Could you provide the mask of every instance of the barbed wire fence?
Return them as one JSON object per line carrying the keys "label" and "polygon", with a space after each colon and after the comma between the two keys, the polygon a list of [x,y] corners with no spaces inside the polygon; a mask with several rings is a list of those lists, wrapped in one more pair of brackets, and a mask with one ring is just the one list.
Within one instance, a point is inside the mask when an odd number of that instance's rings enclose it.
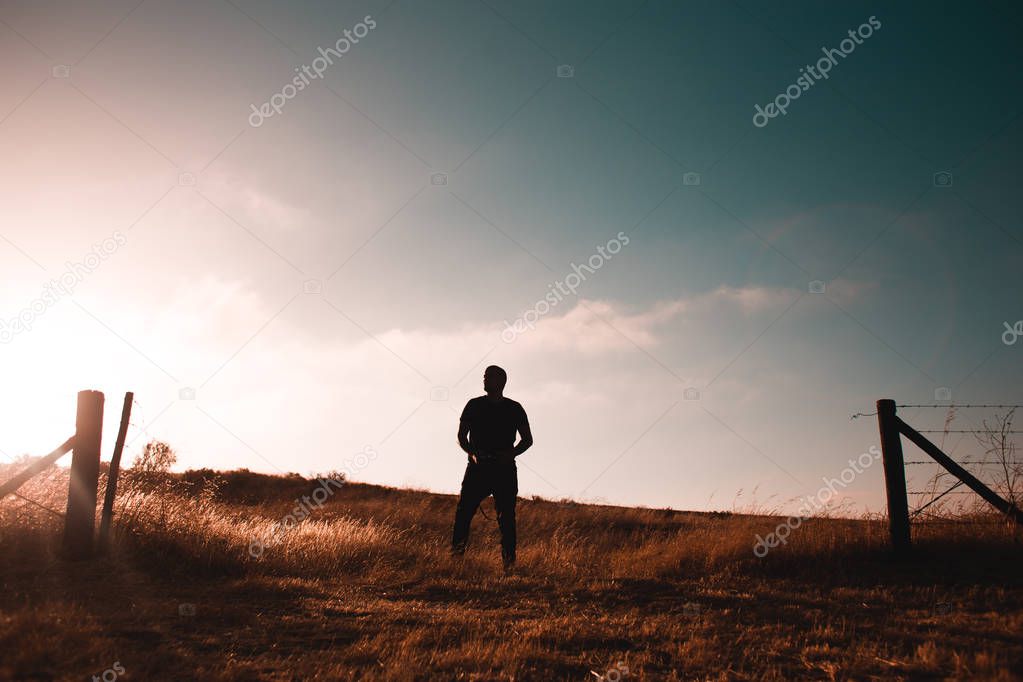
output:
{"label": "barbed wire fence", "polygon": [[[38,492],[28,495],[24,489],[12,492],[0,499],[0,510],[4,504],[10,504],[15,500],[19,500],[23,503],[10,510],[14,515],[20,515],[26,509],[31,507],[39,509],[62,520],[66,520],[66,512],[58,510],[55,506],[66,506],[68,496],[66,470],[52,466],[45,476],[38,476],[35,481]],[[143,406],[134,396],[131,401],[133,408],[128,426],[136,430],[131,442],[148,433],[149,427]],[[3,452],[8,461],[0,464],[0,471],[13,470],[40,458],[26,455],[15,457]],[[107,471],[100,471],[99,488],[104,489],[107,484]],[[53,499],[42,502],[40,493],[53,493]],[[55,482],[54,478],[59,478],[59,482]]]}
{"label": "barbed wire fence", "polygon": [[[939,447],[949,455],[955,455],[966,439],[972,435],[976,444],[983,448],[983,453],[971,452],[955,462],[996,493],[1007,498],[1011,505],[1018,506],[1023,486],[1023,463],[1017,456],[1015,437],[1023,431],[1012,428],[1014,416],[1022,404],[1000,403],[901,403],[893,407],[915,411],[923,418],[926,410],[944,410],[943,428],[912,428],[918,434],[941,434]],[[906,471],[906,495],[913,497],[914,504],[908,515],[909,521],[931,525],[1001,526],[1014,520],[990,514],[975,490],[959,490],[965,483],[935,459],[914,459],[902,461],[905,467],[923,467],[921,477]],[[965,418],[960,410],[994,410],[992,417],[980,418],[980,425],[975,424],[977,417]],[[971,422],[974,428],[952,428],[958,420]],[[852,419],[879,415],[875,413],[855,413]],[[955,481],[945,487],[951,478]]]}

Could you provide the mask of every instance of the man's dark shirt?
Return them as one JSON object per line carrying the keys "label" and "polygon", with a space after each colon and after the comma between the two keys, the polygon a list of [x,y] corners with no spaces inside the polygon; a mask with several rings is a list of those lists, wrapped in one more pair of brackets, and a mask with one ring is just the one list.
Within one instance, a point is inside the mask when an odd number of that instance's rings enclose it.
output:
{"label": "man's dark shirt", "polygon": [[528,432],[528,422],[526,413],[520,403],[504,397],[497,401],[492,400],[485,396],[481,396],[468,401],[460,418],[461,422],[469,427],[468,441],[473,451],[485,458],[497,452],[514,447],[517,432]]}

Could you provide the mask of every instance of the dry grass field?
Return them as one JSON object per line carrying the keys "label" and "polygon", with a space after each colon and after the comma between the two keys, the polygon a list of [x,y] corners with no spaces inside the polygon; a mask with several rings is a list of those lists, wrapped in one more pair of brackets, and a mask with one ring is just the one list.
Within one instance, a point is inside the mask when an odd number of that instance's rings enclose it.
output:
{"label": "dry grass field", "polygon": [[[455,500],[452,496],[347,483],[294,527],[273,529],[318,482],[237,472],[191,472],[161,481],[135,481],[119,496],[114,542],[105,557],[74,563],[57,559],[61,518],[16,496],[0,502],[0,680],[212,680],[524,680],[1023,679],[1023,547],[1012,529],[996,523],[916,526],[917,556],[896,562],[887,551],[883,520],[810,519],[761,559],[752,553],[755,536],[772,531],[782,519],[766,515],[624,508],[527,499],[519,502],[520,566],[508,577],[501,571],[492,499],[483,503],[490,520],[477,513],[469,555],[457,562],[446,554]],[[66,497],[66,470],[55,469],[20,490],[26,497],[62,512]]]}

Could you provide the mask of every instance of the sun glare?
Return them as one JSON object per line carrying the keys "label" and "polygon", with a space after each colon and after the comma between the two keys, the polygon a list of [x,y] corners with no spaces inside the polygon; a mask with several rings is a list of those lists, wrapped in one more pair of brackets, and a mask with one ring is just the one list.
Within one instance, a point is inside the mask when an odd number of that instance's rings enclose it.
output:
{"label": "sun glare", "polygon": [[[78,319],[71,312],[53,309],[32,330],[9,340],[0,356],[0,365],[8,390],[0,392],[0,411],[1,417],[0,450],[12,458],[22,454],[41,455],[47,453],[73,433],[75,426],[76,396],[79,390],[93,389],[105,391],[107,398],[106,421],[116,423],[120,407],[119,395],[129,383],[129,366],[124,365],[124,353],[130,349],[118,347],[117,340],[101,329],[103,335],[94,333],[89,322]],[[63,306],[73,306],[71,302],[62,302]]]}

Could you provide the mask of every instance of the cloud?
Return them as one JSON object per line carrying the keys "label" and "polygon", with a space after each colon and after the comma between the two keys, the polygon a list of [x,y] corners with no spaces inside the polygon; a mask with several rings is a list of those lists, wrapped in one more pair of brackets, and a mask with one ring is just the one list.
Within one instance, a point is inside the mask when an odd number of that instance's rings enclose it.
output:
{"label": "cloud", "polygon": [[256,187],[235,176],[218,173],[203,178],[202,190],[207,193],[231,215],[244,224],[262,226],[283,231],[295,231],[309,226],[313,220],[313,213],[308,209],[294,205],[260,187]]}
{"label": "cloud", "polygon": [[563,315],[550,314],[539,319],[532,330],[527,329],[513,341],[532,351],[573,351],[588,354],[596,354],[634,348],[636,344],[646,347],[658,346],[667,339],[665,332],[671,325],[687,320],[728,315],[750,315],[787,306],[798,294],[793,289],[764,287],[734,287],[722,286],[711,291],[654,303],[646,307],[628,307],[620,303],[606,300],[581,299]]}
{"label": "cloud", "polygon": [[833,225],[847,223],[857,225],[883,225],[900,216],[894,209],[882,206],[844,202],[836,202],[793,212],[764,222],[763,233],[768,242],[775,244],[787,237],[802,235],[824,239],[830,236],[828,231],[822,229],[822,225]]}
{"label": "cloud", "polygon": [[[484,359],[532,366],[573,362],[572,355],[586,362],[603,362],[604,355],[620,359],[624,353],[637,353],[637,346],[672,362],[676,369],[694,377],[721,365],[722,338],[730,342],[780,313],[803,293],[791,287],[724,287],[640,306],[602,299],[567,301],[517,336],[511,344],[502,341],[502,323],[475,320],[451,327],[427,326],[380,329],[351,323],[315,297],[298,299],[276,318],[287,298],[272,299],[258,291],[253,283],[209,275],[179,284],[161,308],[139,317],[146,326],[127,331],[158,358],[164,358],[174,374],[203,379],[246,344],[243,355],[230,364],[252,362],[258,373],[273,375],[276,367],[306,367],[311,378],[322,372],[344,377],[347,384],[377,384],[383,374],[412,392],[421,384],[454,385]],[[828,294],[842,305],[860,300],[876,288],[875,283],[842,280],[829,284]],[[807,307],[802,314],[838,314],[831,305]]]}
{"label": "cloud", "polygon": [[737,309],[745,313],[757,313],[771,310],[788,305],[797,293],[791,288],[757,286],[741,287],[720,286],[715,290],[699,295],[688,300],[688,310],[692,311],[709,312],[724,310],[729,311]]}
{"label": "cloud", "polygon": [[[136,423],[150,428],[132,447],[137,448],[148,436],[166,439],[181,452],[181,466],[248,467],[263,470],[325,470],[370,443],[382,456],[359,477],[391,485],[411,480],[441,490],[456,484],[461,459],[452,437],[462,403],[480,392],[483,365],[495,363],[509,368],[512,396],[526,404],[540,445],[528,463],[544,477],[530,483],[537,492],[569,494],[595,477],[674,403],[679,404],[629,452],[635,463],[664,464],[672,457],[695,457],[724,445],[734,461],[751,461],[750,475],[759,475],[773,467],[748,448],[735,453],[735,436],[679,395],[686,385],[704,386],[770,320],[804,292],[793,288],[727,286],[643,305],[596,299],[568,300],[510,345],[500,341],[501,324],[482,320],[454,326],[365,327],[372,337],[335,314],[317,296],[299,297],[278,316],[283,302],[251,281],[211,276],[186,280],[170,289],[162,307],[128,311],[122,302],[96,313],[133,344],[199,392],[197,401],[177,401],[178,383],[168,379],[88,318],[77,337],[89,335],[87,349],[38,383],[37,404],[46,404],[74,368],[90,368],[91,376],[75,375],[71,387],[94,386],[114,395],[124,388],[135,391],[140,408]],[[777,436],[774,409],[781,397],[800,396],[818,363],[802,364],[813,343],[789,353],[799,339],[782,343],[792,363],[777,367],[771,362],[737,363],[704,396],[702,403],[769,454]],[[51,351],[49,345],[22,359],[25,384]],[[609,478],[588,492],[630,498]],[[839,314],[832,305],[798,306],[798,315]],[[635,348],[634,341],[686,380],[681,382]],[[433,384],[449,387],[448,400],[432,400]],[[850,282],[847,295],[863,295],[871,286]],[[55,354],[74,327],[51,339]],[[826,384],[831,374],[813,375],[813,384]],[[660,482],[653,476],[645,484],[656,490]],[[84,316],[69,306],[71,321]],[[427,381],[405,363],[428,375]]]}
{"label": "cloud", "polygon": [[242,281],[225,279],[212,273],[190,281],[179,283],[155,321],[157,334],[199,341],[206,340],[218,341],[225,335],[237,335],[239,329],[247,329],[266,312],[265,301]]}
{"label": "cloud", "polygon": [[845,305],[863,301],[880,288],[879,282],[875,280],[868,281],[839,278],[827,284],[827,293],[830,298],[840,305]]}

